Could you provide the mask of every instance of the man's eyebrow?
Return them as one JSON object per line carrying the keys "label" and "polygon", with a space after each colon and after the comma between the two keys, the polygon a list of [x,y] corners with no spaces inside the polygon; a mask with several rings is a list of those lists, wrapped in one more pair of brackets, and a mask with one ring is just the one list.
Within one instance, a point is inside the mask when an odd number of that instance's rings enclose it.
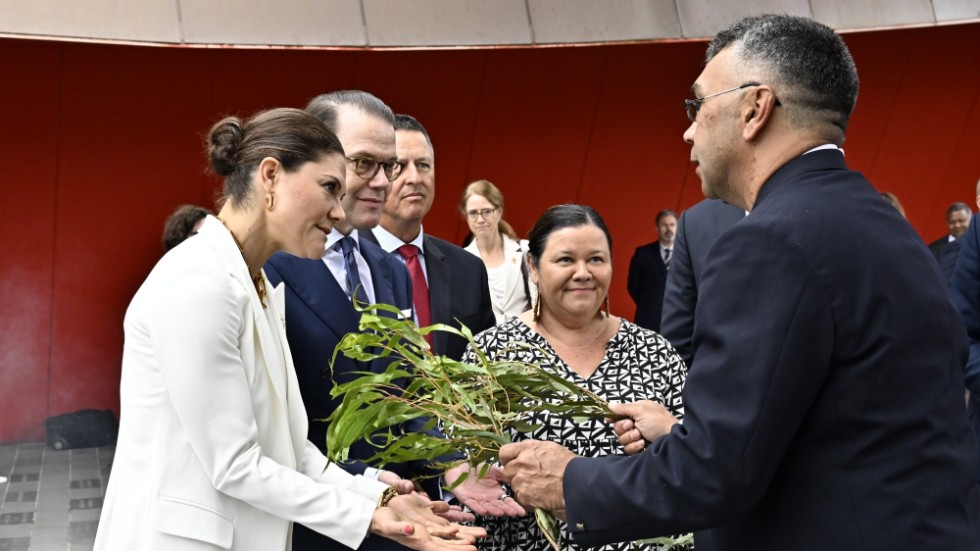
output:
{"label": "man's eyebrow", "polygon": [[690,90],[693,95],[695,98],[700,97],[700,89],[699,84],[695,83],[691,86]]}

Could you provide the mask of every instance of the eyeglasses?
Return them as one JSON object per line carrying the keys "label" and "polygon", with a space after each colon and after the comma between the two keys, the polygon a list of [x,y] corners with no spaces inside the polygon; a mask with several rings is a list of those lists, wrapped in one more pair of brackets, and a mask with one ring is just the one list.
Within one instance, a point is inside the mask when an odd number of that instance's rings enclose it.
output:
{"label": "eyeglasses", "polygon": [[[707,99],[739,90],[750,87],[761,86],[762,84],[758,82],[749,82],[733,88],[705,96],[693,99],[685,100],[685,105],[687,116],[691,122],[696,122],[696,119],[703,102]],[[775,106],[780,106],[781,102],[776,98]]]}
{"label": "eyeglasses", "polygon": [[466,215],[470,220],[475,221],[479,218],[487,219],[494,214],[497,210],[496,208],[485,208],[487,209],[475,210],[470,210],[465,212]]}
{"label": "eyeglasses", "polygon": [[345,157],[346,160],[354,165],[354,172],[360,177],[366,180],[369,180],[375,177],[379,170],[383,169],[386,178],[390,181],[395,180],[401,172],[403,165],[397,162],[387,162],[381,161],[368,157]]}

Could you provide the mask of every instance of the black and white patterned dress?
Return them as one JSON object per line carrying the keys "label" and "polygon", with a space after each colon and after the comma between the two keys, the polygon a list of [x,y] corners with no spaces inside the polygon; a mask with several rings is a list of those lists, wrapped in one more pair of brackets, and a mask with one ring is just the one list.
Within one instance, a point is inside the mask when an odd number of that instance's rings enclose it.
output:
{"label": "black and white patterned dress", "polygon": [[[557,355],[545,339],[518,318],[513,318],[474,337],[476,344],[492,359],[504,358],[537,364],[554,370],[565,378],[594,392],[610,402],[631,402],[650,399],[661,403],[678,418],[683,417],[682,390],[686,374],[686,367],[672,346],[659,334],[623,320],[618,330],[607,343],[606,352],[596,371],[587,379],[570,369]],[[611,425],[603,420],[592,420],[581,423],[560,416],[541,413],[531,419],[531,423],[542,426],[530,433],[512,433],[513,441],[533,439],[557,442],[579,455],[596,456],[624,453]],[[551,551],[551,547],[536,525],[532,512],[520,518],[481,518],[478,523],[487,529],[489,536],[479,543],[480,551]],[[638,546],[625,542],[591,549],[610,551],[637,549],[653,550],[656,546]],[[562,549],[577,551],[581,548],[572,542],[563,523],[559,521]],[[508,344],[522,341],[533,346],[516,349]],[[463,361],[474,361],[473,351],[468,349]]]}

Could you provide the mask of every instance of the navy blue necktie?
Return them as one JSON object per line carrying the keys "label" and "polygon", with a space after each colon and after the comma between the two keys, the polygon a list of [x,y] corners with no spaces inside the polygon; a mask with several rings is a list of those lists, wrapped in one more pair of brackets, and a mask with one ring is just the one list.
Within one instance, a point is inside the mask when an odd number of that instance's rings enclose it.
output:
{"label": "navy blue necktie", "polygon": [[[349,236],[345,236],[339,242],[343,255],[346,274],[346,283],[347,287],[346,291],[348,298],[353,298],[355,293],[361,285],[361,282],[354,252],[356,245],[354,239]],[[364,296],[362,288],[360,296]]]}

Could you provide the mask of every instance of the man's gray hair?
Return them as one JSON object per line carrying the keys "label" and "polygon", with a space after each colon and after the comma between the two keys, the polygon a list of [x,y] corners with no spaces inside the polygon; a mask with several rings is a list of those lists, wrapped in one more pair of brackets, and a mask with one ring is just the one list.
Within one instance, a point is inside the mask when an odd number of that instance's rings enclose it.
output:
{"label": "man's gray hair", "polygon": [[382,101],[372,94],[358,90],[342,90],[319,95],[310,100],[305,109],[308,113],[312,114],[322,121],[332,133],[338,134],[338,109],[342,106],[355,106],[365,113],[385,121],[394,126],[395,120],[392,110]]}
{"label": "man's gray hair", "polygon": [[[808,18],[785,15],[765,15],[745,18],[715,36],[707,49],[707,62],[730,45],[736,61],[744,64],[744,78],[752,79],[764,77],[771,80],[761,83],[771,86],[782,104],[787,107],[789,119],[795,126],[812,127],[816,124],[830,123],[844,132],[857,99],[859,83],[853,59],[842,39],[828,26]],[[750,72],[762,70],[761,76]]]}

